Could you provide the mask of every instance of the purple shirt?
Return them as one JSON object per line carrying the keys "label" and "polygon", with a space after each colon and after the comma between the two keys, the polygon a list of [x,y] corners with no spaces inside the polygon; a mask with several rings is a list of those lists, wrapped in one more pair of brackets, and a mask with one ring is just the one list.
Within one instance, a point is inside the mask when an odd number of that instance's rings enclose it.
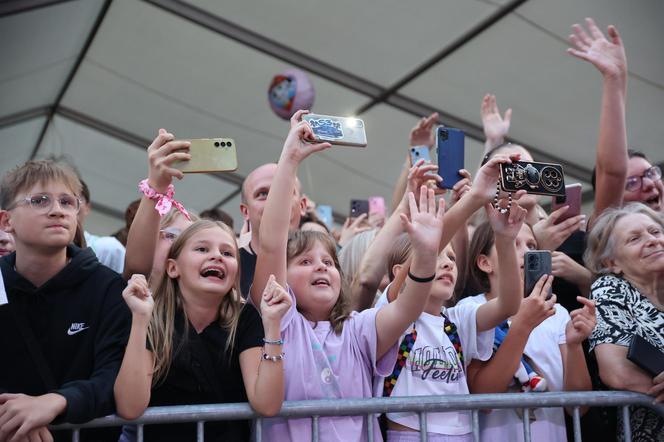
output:
{"label": "purple shirt", "polygon": [[[342,334],[336,335],[329,321],[323,321],[313,324],[297,311],[295,297],[289,288],[294,303],[281,321],[285,358],[285,401],[345,398],[371,398],[373,376],[388,376],[392,370],[397,356],[397,342],[380,360],[376,360],[377,337],[375,320],[378,309],[369,309],[360,313],[353,312],[350,318],[344,322]],[[364,416],[346,417],[319,417],[319,440],[324,441],[367,441],[367,428]],[[263,418],[263,440],[276,441],[302,441],[311,439],[311,418],[293,419]],[[374,441],[382,440],[377,419],[374,418]]]}

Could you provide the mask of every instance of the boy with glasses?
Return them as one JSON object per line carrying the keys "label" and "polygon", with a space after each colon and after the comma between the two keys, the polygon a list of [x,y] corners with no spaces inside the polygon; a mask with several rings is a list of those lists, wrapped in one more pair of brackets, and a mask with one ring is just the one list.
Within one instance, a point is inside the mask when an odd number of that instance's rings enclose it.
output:
{"label": "boy with glasses", "polygon": [[0,290],[5,293],[0,298],[0,352],[4,363],[0,365],[0,440],[52,440],[46,426],[54,421],[80,423],[114,412],[113,385],[121,363],[129,329],[129,313],[121,296],[125,284],[118,274],[100,264],[91,248],[83,250],[71,244],[77,228],[77,215],[81,205],[80,199],[81,185],[75,173],[63,165],[48,160],[30,161],[6,174],[0,188],[0,229],[13,235],[15,242],[15,252],[0,259],[1,279]]}

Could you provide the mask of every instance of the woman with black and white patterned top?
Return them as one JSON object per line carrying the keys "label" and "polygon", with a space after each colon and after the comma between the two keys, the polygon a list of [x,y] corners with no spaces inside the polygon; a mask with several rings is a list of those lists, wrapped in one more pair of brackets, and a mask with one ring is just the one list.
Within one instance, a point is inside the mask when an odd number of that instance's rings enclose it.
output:
{"label": "woman with black and white patterned top", "polygon": [[[635,391],[651,395],[660,403],[664,401],[664,371],[654,377],[627,359],[628,348],[634,336],[639,335],[664,354],[664,220],[660,215],[641,203],[632,203],[620,208],[606,210],[596,221],[588,237],[588,245],[584,258],[589,269],[598,276],[591,288],[591,296],[597,303],[597,325],[590,338],[591,349],[596,353],[601,380],[612,389]],[[642,407],[633,407],[631,414],[631,427],[634,440],[645,441],[664,441],[664,420],[653,411]]]}

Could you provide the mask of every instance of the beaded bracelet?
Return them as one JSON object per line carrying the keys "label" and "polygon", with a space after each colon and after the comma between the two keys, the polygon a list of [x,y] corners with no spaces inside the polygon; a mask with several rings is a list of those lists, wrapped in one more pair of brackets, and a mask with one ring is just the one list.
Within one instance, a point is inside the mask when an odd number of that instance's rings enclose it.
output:
{"label": "beaded bracelet", "polygon": [[185,208],[181,203],[174,199],[175,190],[173,184],[169,184],[166,193],[160,193],[148,184],[148,179],[145,179],[139,182],[138,187],[139,191],[145,195],[148,199],[157,201],[155,209],[161,217],[168,213],[173,206],[177,208],[187,220],[191,221],[191,217]]}
{"label": "beaded bracelet", "polygon": [[285,342],[281,339],[275,340],[268,340],[264,338],[263,339],[264,344],[273,345],[283,345],[284,343]]}
{"label": "beaded bracelet", "polygon": [[498,181],[496,187],[496,193],[495,193],[493,205],[496,210],[503,214],[507,213],[510,211],[512,203],[512,193],[508,191],[508,204],[506,208],[501,208],[498,203],[500,191],[501,193],[500,181]]}
{"label": "beaded bracelet", "polygon": [[262,360],[265,360],[275,362],[282,361],[285,357],[285,353],[283,353],[283,352],[278,355],[268,355],[267,353],[263,352],[262,356]]}

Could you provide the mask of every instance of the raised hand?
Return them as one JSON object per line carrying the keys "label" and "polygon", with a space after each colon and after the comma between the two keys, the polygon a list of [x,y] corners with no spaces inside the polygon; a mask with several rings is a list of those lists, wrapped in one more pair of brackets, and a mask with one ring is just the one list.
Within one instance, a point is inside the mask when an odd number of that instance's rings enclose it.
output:
{"label": "raised hand", "polygon": [[558,224],[555,224],[559,217],[568,210],[569,206],[563,206],[550,214],[549,216],[539,221],[533,225],[533,232],[536,239],[541,250],[547,250],[554,251],[574,232],[581,229],[585,224],[586,218],[583,214],[572,217]]}
{"label": "raised hand", "polygon": [[515,202],[513,202],[510,211],[507,213],[502,213],[498,210],[494,208],[492,204],[486,204],[485,207],[488,217],[490,223],[495,235],[514,239],[518,234],[522,226],[527,214],[527,210],[521,207]]}
{"label": "raised hand", "polygon": [[147,281],[144,275],[138,274],[134,274],[130,279],[126,288],[123,290],[122,295],[133,315],[139,316],[145,318],[150,318],[153,309],[154,303]]}
{"label": "raised hand", "polygon": [[585,305],[584,306],[571,312],[570,315],[571,319],[568,321],[565,332],[567,345],[579,345],[590,336],[596,324],[596,313],[595,302],[589,299],[577,295],[577,301]]}
{"label": "raised hand", "polygon": [[512,321],[512,326],[523,326],[527,331],[531,331],[547,318],[553,316],[555,313],[556,296],[554,295],[547,300],[546,297],[550,290],[554,279],[552,275],[543,275],[538,281],[530,294],[522,302],[518,312],[514,317]]}
{"label": "raised hand", "polygon": [[435,143],[435,135],[433,128],[439,117],[438,113],[434,112],[428,117],[420,119],[410,132],[410,146],[421,146],[426,145],[431,149]]}
{"label": "raised hand", "polygon": [[609,39],[607,39],[595,23],[592,18],[586,18],[585,22],[589,32],[587,32],[579,23],[572,26],[574,33],[569,36],[569,40],[573,47],[567,50],[568,53],[578,58],[589,62],[595,66],[605,77],[613,77],[622,79],[626,78],[627,70],[627,65],[624,47],[621,39],[616,28],[612,25],[608,27],[607,32]]}
{"label": "raised hand", "polygon": [[185,161],[191,159],[191,155],[187,151],[190,146],[190,141],[175,140],[174,134],[168,132],[164,129],[159,129],[158,135],[153,141],[148,148],[148,161],[149,165],[148,176],[148,184],[153,188],[159,192],[164,193],[167,189],[173,178],[181,179],[185,176],[182,171],[172,167],[172,164],[177,161]]}
{"label": "raised hand", "polygon": [[508,157],[503,155],[497,155],[493,157],[484,165],[478,171],[472,186],[470,193],[481,199],[484,204],[492,201],[495,195],[497,183],[500,175],[500,164],[506,163],[509,164],[520,159],[520,154],[516,154],[513,154]]}
{"label": "raised hand", "polygon": [[495,145],[502,143],[507,135],[510,127],[511,121],[512,109],[510,108],[505,111],[504,116],[501,115],[497,105],[495,95],[490,94],[486,94],[483,99],[481,107],[481,115],[485,137]]}
{"label": "raised hand", "polygon": [[435,194],[433,189],[429,189],[425,186],[421,186],[419,194],[419,207],[412,192],[408,193],[410,218],[405,214],[400,214],[403,228],[408,233],[414,251],[419,252],[431,252],[433,256],[437,256],[443,227],[443,216],[445,209],[445,204],[442,198],[439,202],[438,210],[436,210],[436,201]]}
{"label": "raised hand", "polygon": [[298,164],[311,154],[331,147],[331,144],[327,142],[317,143],[313,132],[308,122],[302,120],[302,116],[310,111],[304,110],[299,110],[291,117],[290,122],[291,128],[285,141],[282,152],[282,157],[294,161]]}
{"label": "raised hand", "polygon": [[362,232],[373,229],[367,222],[367,215],[368,214],[364,213],[354,219],[347,218],[344,223],[341,230],[339,240],[339,245],[343,247],[345,245],[356,235]]}
{"label": "raised hand", "polygon": [[450,198],[450,207],[452,206],[471,190],[472,184],[472,178],[470,172],[465,169],[463,169],[458,172],[464,178],[459,181],[453,186],[452,191]]}
{"label": "raised hand", "polygon": [[260,308],[262,318],[264,323],[272,322],[278,324],[291,306],[292,302],[291,297],[282,286],[277,283],[274,275],[270,275],[262,296]]}
{"label": "raised hand", "polygon": [[433,188],[436,194],[443,194],[446,190],[439,187],[437,183],[442,182],[442,178],[437,174],[438,166],[434,164],[428,163],[423,159],[419,159],[409,170],[406,183],[406,190],[403,196],[401,203],[404,208],[408,211],[408,193],[416,194],[421,186],[425,185]]}

